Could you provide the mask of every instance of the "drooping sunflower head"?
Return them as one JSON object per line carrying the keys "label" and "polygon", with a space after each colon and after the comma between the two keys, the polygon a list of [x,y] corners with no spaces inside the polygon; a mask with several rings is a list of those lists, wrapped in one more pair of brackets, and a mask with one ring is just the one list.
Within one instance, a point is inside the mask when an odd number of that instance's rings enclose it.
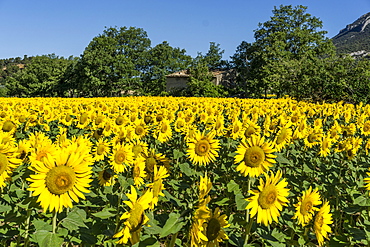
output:
{"label": "drooping sunflower head", "polygon": [[115,177],[110,169],[105,169],[103,170],[98,172],[98,182],[100,186],[111,186],[113,183],[113,178]]}
{"label": "drooping sunflower head", "polygon": [[328,201],[324,202],[322,206],[317,213],[315,217],[314,224],[314,231],[318,242],[321,247],[324,243],[324,238],[328,239],[328,235],[331,231],[329,224],[333,224],[332,215],[330,212],[330,206]]}
{"label": "drooping sunflower head", "polygon": [[276,156],[272,153],[277,151],[276,150],[271,142],[265,142],[265,138],[258,136],[252,136],[251,138],[246,140],[242,140],[238,147],[236,152],[237,154],[234,159],[234,164],[239,164],[235,169],[245,176],[256,177],[265,172],[270,168],[275,161]]}
{"label": "drooping sunflower head", "polygon": [[135,159],[140,156],[144,157],[148,152],[148,144],[146,142],[135,139],[132,143],[132,150]]}
{"label": "drooping sunflower head", "polygon": [[213,213],[212,211],[210,216],[207,220],[205,224],[206,224],[206,226],[204,230],[207,241],[203,241],[203,243],[207,246],[219,246],[219,242],[229,239],[227,235],[224,230],[224,228],[226,228],[230,226],[230,225],[227,220],[227,216],[225,214],[221,215],[220,213],[220,209],[216,208]]}

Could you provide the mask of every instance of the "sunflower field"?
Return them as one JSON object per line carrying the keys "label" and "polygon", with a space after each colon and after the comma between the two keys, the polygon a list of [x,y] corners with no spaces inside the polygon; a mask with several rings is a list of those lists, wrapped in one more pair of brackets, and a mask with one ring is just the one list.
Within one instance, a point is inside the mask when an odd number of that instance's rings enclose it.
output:
{"label": "sunflower field", "polygon": [[370,138],[370,105],[338,103],[311,103],[290,99],[181,98],[163,97],[127,97],[123,98],[0,98],[0,246],[169,246],[370,246],[370,201],[368,193],[370,186]]}

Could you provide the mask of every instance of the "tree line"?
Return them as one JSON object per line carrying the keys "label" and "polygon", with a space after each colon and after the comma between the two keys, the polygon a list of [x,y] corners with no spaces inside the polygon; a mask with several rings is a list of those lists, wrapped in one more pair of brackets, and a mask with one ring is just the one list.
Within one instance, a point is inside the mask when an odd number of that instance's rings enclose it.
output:
{"label": "tree line", "polygon": [[[243,40],[229,60],[222,60],[223,51],[217,43],[211,41],[207,54],[198,53],[194,58],[186,54],[186,49],[172,47],[166,40],[153,47],[145,29],[133,27],[109,27],[91,41],[79,57],[62,58],[53,54],[39,56],[0,60],[3,69],[0,75],[0,95],[5,96],[30,97],[103,97],[133,95],[171,96],[200,96],[223,97],[227,96],[250,97],[266,97],[273,94],[279,97],[286,95],[299,99],[307,99],[317,101],[344,101],[356,103],[361,101],[366,103],[370,102],[370,63],[368,59],[354,59],[348,55],[338,54],[331,39],[325,37],[326,31],[322,30],[323,24],[320,19],[309,14],[305,6],[280,5],[274,8],[270,20],[259,24],[254,33],[255,42],[249,43]],[[190,72],[187,88],[166,92],[166,75],[186,69]],[[211,73],[214,70],[226,70],[233,71],[235,76],[227,85],[213,85]]]}

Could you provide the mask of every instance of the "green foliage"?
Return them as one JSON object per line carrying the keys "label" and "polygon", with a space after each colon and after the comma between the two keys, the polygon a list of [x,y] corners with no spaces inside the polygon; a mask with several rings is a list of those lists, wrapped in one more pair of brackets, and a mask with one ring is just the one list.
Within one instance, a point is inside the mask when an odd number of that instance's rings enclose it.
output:
{"label": "green foliage", "polygon": [[[306,12],[307,7],[301,5],[294,7],[290,5],[285,6],[281,5],[280,8],[274,8],[273,15],[270,20],[259,24],[258,28],[255,32],[255,42],[250,45],[244,42],[239,46],[236,54],[233,58],[234,64],[241,64],[243,68],[241,78],[248,78],[246,85],[246,92],[251,96],[255,96],[259,97],[270,92],[279,94],[291,94],[290,88],[304,88],[305,81],[298,80],[305,77],[309,79],[311,71],[316,69],[312,67],[315,63],[317,58],[322,58],[333,55],[335,51],[331,40],[325,37],[326,32],[317,30],[322,28],[322,22],[317,18],[312,16]],[[291,69],[295,73],[298,68],[300,78],[295,78],[294,75],[289,78],[285,78],[284,75],[288,75]],[[294,83],[303,85],[292,85]],[[304,71],[299,69],[304,67]],[[244,65],[248,62],[248,66]]]}
{"label": "green foliage", "polygon": [[54,54],[49,55],[37,56],[33,58],[31,62],[22,70],[20,70],[5,79],[5,84],[8,96],[17,96],[21,97],[24,96],[28,97],[45,96],[58,96],[58,86],[65,71],[69,64],[69,60],[59,57]]}
{"label": "green foliage", "polygon": [[128,27],[115,28],[111,27],[104,30],[103,33],[94,38],[85,49],[78,64],[76,67],[78,71],[74,80],[78,88],[80,95],[87,96],[116,96],[130,94],[136,94],[141,92],[141,84],[140,77],[145,66],[145,54],[148,50],[151,42],[144,30],[140,28]]}
{"label": "green foliage", "polygon": [[165,41],[152,48],[150,48],[146,55],[147,59],[147,64],[144,72],[142,76],[143,88],[144,94],[149,95],[159,95],[166,90],[166,75],[170,74],[174,72],[183,70],[188,68],[191,62],[191,57],[187,55],[185,49],[175,48],[171,47],[168,42]]}

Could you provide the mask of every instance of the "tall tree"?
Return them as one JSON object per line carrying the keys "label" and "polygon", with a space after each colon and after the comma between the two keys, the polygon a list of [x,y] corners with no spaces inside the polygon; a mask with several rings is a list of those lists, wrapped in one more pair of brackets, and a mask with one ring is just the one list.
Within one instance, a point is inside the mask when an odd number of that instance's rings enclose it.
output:
{"label": "tall tree", "polygon": [[142,76],[143,84],[143,89],[145,94],[152,95],[159,95],[166,91],[166,75],[178,71],[183,70],[188,68],[191,62],[191,56],[187,55],[185,49],[175,48],[171,47],[167,41],[164,41],[149,50],[146,56],[147,58],[147,66],[144,75]]}
{"label": "tall tree", "polygon": [[144,30],[140,28],[130,27],[125,27],[115,28],[111,27],[104,30],[102,34],[94,38],[85,49],[82,55],[79,63],[76,67],[80,69],[75,80],[79,81],[80,88],[85,95],[96,96],[116,96],[129,93],[141,93],[142,90],[140,77],[145,69],[146,64],[145,53],[149,50],[151,42]]}
{"label": "tall tree", "polygon": [[217,44],[214,42],[210,42],[210,46],[209,49],[203,58],[205,61],[207,65],[210,70],[220,69],[225,62],[222,59],[222,55],[223,57],[224,50],[221,50],[220,45],[221,44]]}
{"label": "tall tree", "polygon": [[[294,81],[290,78],[286,79],[280,75],[285,68],[280,65],[287,64],[292,61],[297,65],[303,66],[305,73],[300,75],[302,77],[310,75],[315,69],[307,69],[307,66],[315,66],[314,59],[323,58],[336,54],[334,46],[329,38],[325,37],[326,31],[320,30],[323,26],[319,18],[312,16],[306,12],[307,7],[301,5],[294,7],[281,5],[280,8],[274,8],[273,15],[269,21],[263,23],[259,23],[258,28],[254,33],[255,41],[252,45],[250,57],[251,57],[249,75],[250,80],[247,84],[261,95],[266,94],[269,89],[278,94],[292,93],[285,90],[288,88],[294,88],[300,91],[303,86],[298,85],[300,81]],[[293,82],[299,86],[290,87]]]}
{"label": "tall tree", "polygon": [[5,84],[8,91],[8,95],[13,96],[26,96],[30,97],[39,96],[57,96],[57,88],[60,80],[69,64],[68,60],[62,57],[59,57],[54,54],[49,54],[51,55],[46,55],[33,57],[30,63],[22,70],[17,72],[11,76],[7,77],[5,81]]}

